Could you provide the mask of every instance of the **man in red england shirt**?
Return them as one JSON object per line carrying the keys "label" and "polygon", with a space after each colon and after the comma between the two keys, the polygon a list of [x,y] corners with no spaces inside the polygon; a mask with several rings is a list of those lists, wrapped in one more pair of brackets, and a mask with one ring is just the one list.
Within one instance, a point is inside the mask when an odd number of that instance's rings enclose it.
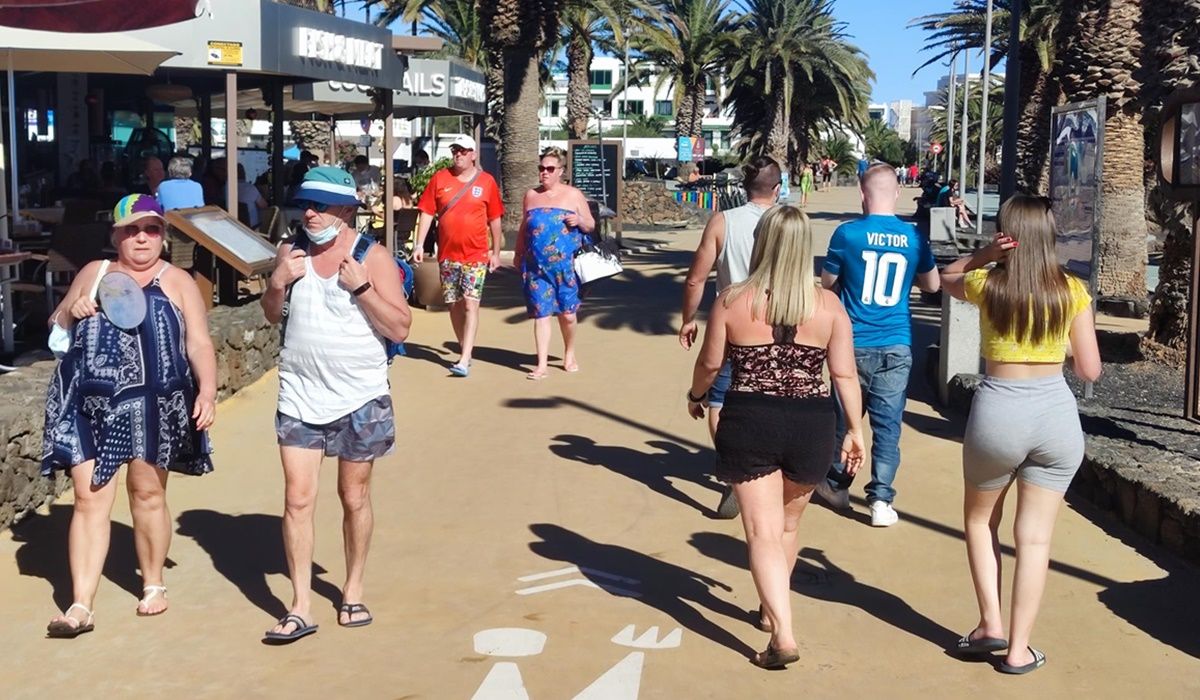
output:
{"label": "man in red england shirt", "polygon": [[443,299],[449,305],[452,325],[461,349],[461,358],[449,368],[452,375],[468,377],[478,323],[479,307],[486,276],[498,267],[502,240],[501,223],[503,207],[498,186],[493,177],[476,166],[476,144],[473,138],[462,135],[449,146],[454,160],[450,168],[437,171],[421,195],[417,206],[421,213],[413,260],[419,264],[424,258],[424,243],[435,217],[438,221],[437,244]]}

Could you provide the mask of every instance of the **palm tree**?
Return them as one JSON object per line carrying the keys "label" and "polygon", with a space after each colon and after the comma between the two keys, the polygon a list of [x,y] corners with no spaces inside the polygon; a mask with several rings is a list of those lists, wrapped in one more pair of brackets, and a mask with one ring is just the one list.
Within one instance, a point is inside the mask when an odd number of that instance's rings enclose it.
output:
{"label": "palm tree", "polygon": [[[1047,121],[1050,108],[1058,103],[1061,91],[1054,69],[1059,25],[1065,0],[1017,0],[1023,3],[1020,36],[1021,65],[1019,102],[1021,106],[1018,128],[1016,173],[1018,189],[1033,192],[1047,191],[1048,186],[1050,139]],[[957,0],[954,10],[918,17],[908,25],[923,28],[929,34],[923,50],[935,52],[917,71],[951,57],[961,49],[983,49],[986,26],[986,0]],[[1008,51],[1010,12],[1013,0],[994,0],[992,51],[991,65],[995,65]]]}
{"label": "palm tree", "polygon": [[[1191,223],[1195,205],[1169,201],[1154,182],[1148,197],[1151,218],[1165,232],[1158,284],[1151,301],[1149,330],[1143,345],[1147,350],[1159,350],[1154,345],[1172,348],[1176,366],[1182,364],[1182,352],[1187,342],[1189,300],[1192,274],[1192,252],[1194,243]],[[1147,116],[1155,115],[1166,97],[1178,88],[1194,88],[1200,80],[1194,61],[1200,53],[1200,34],[1194,30],[1200,23],[1200,5],[1189,0],[1161,0],[1144,6],[1143,26],[1153,30],[1153,40],[1146,42],[1144,62],[1149,74],[1157,77],[1143,86]],[[1157,149],[1157,129],[1149,128],[1146,137],[1148,155]],[[1170,357],[1168,353],[1147,352],[1152,356]]]}
{"label": "palm tree", "polygon": [[[948,89],[942,89],[937,97],[939,109],[931,110],[932,123],[931,140],[947,144],[949,134],[947,120],[952,120],[955,130],[959,127],[964,99],[967,104],[968,122],[967,161],[969,168],[977,169],[979,160],[980,130],[982,107],[982,80],[967,81],[956,90],[955,105],[948,105]],[[995,154],[1000,148],[1003,131],[1003,117],[1004,83],[1002,78],[994,75],[990,81],[989,91],[987,143],[990,147],[985,166],[990,169],[997,165]],[[963,178],[971,182],[975,182],[964,173]],[[961,139],[961,134],[956,132],[955,139]],[[1043,125],[1043,130],[1048,130],[1047,126]],[[960,141],[954,145],[958,148]]]}
{"label": "palm tree", "polygon": [[793,97],[804,92],[796,89],[798,84],[812,84],[817,74],[842,69],[838,59],[853,56],[840,46],[844,39],[844,25],[833,20],[831,0],[744,0],[745,11],[735,19],[738,28],[730,44],[729,83],[736,84],[747,75],[762,76],[755,80],[760,88],[759,99],[765,98],[766,112],[764,151],[781,163],[786,161],[790,150]]}
{"label": "palm tree", "polygon": [[1068,4],[1061,21],[1062,42],[1059,52],[1061,82],[1067,101],[1074,102],[1103,97],[1107,99],[1104,130],[1102,195],[1098,214],[1098,270],[1094,272],[1099,295],[1133,299],[1136,304],[1143,304],[1146,297],[1145,264],[1147,253],[1145,203],[1145,126],[1143,122],[1142,82],[1140,69],[1144,49],[1143,28],[1143,3],[1138,0],[1077,0]]}
{"label": "palm tree", "polygon": [[480,4],[488,43],[499,55],[504,77],[503,104],[504,113],[500,125],[502,181],[506,232],[515,233],[521,214],[521,200],[525,190],[536,182],[536,170],[539,139],[537,114],[542,102],[542,63],[548,49],[553,46],[560,25],[559,16],[566,0],[489,0]]}
{"label": "palm tree", "polygon": [[641,57],[655,65],[661,72],[655,90],[669,81],[673,87],[675,107],[675,130],[677,136],[699,137],[706,104],[705,98],[710,78],[718,75],[723,61],[723,49],[735,25],[727,12],[730,0],[657,0],[664,19],[660,24],[648,26],[630,39]]}
{"label": "palm tree", "polygon": [[646,18],[658,14],[647,0],[566,0],[561,15],[562,28],[559,41],[565,47],[568,80],[567,109],[568,137],[574,139],[586,138],[591,111],[590,66],[596,47],[616,54],[627,42],[627,30],[646,24]]}
{"label": "palm tree", "polygon": [[[809,160],[814,143],[821,134],[847,125],[856,128],[865,125],[870,81],[873,76],[861,51],[846,40],[842,24],[833,21],[827,0],[787,0],[787,5],[757,0],[740,19],[740,28],[729,46],[729,91],[726,102],[733,112],[738,149],[743,156],[764,151],[796,171],[796,166]],[[773,54],[784,58],[770,62],[766,57]],[[767,80],[775,81],[768,89]]]}

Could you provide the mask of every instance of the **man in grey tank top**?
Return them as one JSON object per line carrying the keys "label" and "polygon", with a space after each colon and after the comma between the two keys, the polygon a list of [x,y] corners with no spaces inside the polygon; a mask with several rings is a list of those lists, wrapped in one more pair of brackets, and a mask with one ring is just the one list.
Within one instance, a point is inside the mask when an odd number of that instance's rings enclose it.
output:
{"label": "man in grey tank top", "polygon": [[[264,637],[265,643],[288,644],[318,630],[310,609],[315,505],[322,457],[337,457],[339,494],[342,502],[347,574],[337,623],[347,628],[368,625],[373,617],[363,602],[363,575],[373,524],[369,487],[374,459],[393,451],[395,425],[387,377],[387,339],[402,341],[407,337],[412,319],[396,264],[383,247],[371,244],[360,264],[354,254],[359,234],[350,226],[359,205],[353,180],[347,172],[330,166],[308,170],[293,199],[303,211],[303,242],[282,246],[261,303],[268,321],[275,323],[286,320],[279,365],[280,392],[275,424],[285,481],[283,533],[294,597],[286,615]],[[330,325],[335,323],[341,333],[329,334]]]}
{"label": "man in grey tank top", "polygon": [[[686,350],[690,350],[699,335],[696,317],[710,272],[716,267],[718,294],[729,286],[743,281],[748,277],[756,227],[763,214],[777,203],[781,182],[781,169],[776,161],[766,156],[759,156],[743,167],[744,183],[749,199],[746,205],[714,214],[704,229],[685,282],[679,343]],[[725,395],[731,381],[730,365],[727,361],[722,367],[707,396],[710,437],[715,436]],[[726,486],[717,509],[717,518],[728,519],[737,517],[740,510],[730,488]]]}

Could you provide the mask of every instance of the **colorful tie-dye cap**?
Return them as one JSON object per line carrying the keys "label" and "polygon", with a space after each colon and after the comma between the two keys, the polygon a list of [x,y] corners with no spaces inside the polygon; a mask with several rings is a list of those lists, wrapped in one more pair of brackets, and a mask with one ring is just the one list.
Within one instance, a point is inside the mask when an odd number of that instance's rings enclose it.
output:
{"label": "colorful tie-dye cap", "polygon": [[155,197],[147,194],[132,194],[122,198],[117,204],[113,211],[114,226],[125,226],[147,217],[153,216],[164,220],[164,211]]}

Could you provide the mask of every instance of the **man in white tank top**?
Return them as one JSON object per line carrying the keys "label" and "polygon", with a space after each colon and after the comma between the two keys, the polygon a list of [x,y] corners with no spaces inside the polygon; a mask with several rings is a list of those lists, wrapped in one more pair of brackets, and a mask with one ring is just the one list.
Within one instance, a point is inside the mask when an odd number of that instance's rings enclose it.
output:
{"label": "man in white tank top", "polygon": [[388,382],[387,339],[402,341],[407,337],[412,319],[395,262],[382,246],[371,245],[361,265],[352,255],[359,234],[350,226],[359,204],[353,180],[347,172],[330,166],[309,169],[295,194],[293,203],[304,209],[303,234],[307,240],[280,248],[275,269],[261,301],[268,322],[285,322],[279,366],[280,392],[275,423],[285,480],[284,540],[294,594],[289,611],[264,638],[268,643],[286,644],[316,631],[310,600],[314,533],[314,513],[320,466],[324,456],[337,456],[339,492],[342,501],[347,575],[337,624],[353,628],[371,623],[372,616],[363,602],[363,574],[373,523],[369,489],[373,460],[393,450],[395,427]]}
{"label": "man in white tank top", "polygon": [[[714,214],[704,229],[685,282],[679,342],[685,350],[690,350],[698,335],[698,324],[695,319],[709,275],[715,264],[717,279],[716,290],[718,294],[729,286],[743,281],[748,277],[756,227],[763,214],[777,203],[781,180],[781,168],[771,157],[759,156],[743,168],[743,181],[749,200],[746,205]],[[731,382],[730,365],[725,363],[707,396],[710,437],[715,436],[725,393]],[[737,517],[739,510],[731,489],[727,487],[718,506],[717,517],[727,519]]]}

